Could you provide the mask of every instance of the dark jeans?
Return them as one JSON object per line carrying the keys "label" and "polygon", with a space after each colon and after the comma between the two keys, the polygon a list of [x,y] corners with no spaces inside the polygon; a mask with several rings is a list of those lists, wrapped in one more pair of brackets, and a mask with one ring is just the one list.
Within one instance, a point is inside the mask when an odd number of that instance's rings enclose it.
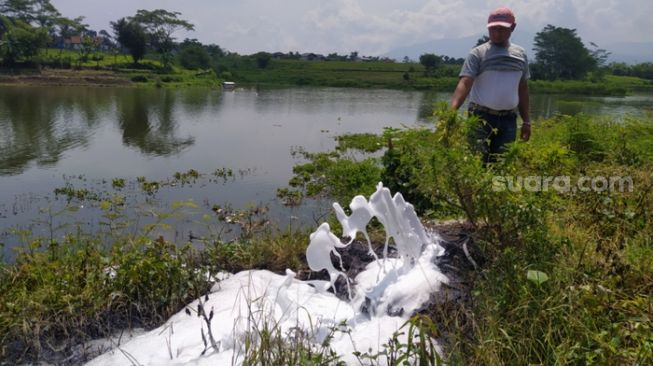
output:
{"label": "dark jeans", "polygon": [[506,151],[506,145],[515,141],[517,129],[516,122],[516,113],[512,113],[503,116],[499,116],[485,112],[476,110],[470,110],[469,113],[479,117],[481,122],[472,137],[474,141],[472,145],[480,152],[483,154],[483,162],[495,162],[497,155]]}

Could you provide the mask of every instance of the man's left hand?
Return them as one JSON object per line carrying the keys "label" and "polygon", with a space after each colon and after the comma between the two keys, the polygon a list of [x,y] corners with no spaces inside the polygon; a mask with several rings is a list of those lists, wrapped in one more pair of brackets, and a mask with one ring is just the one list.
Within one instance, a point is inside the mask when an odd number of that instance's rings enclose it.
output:
{"label": "man's left hand", "polygon": [[524,142],[528,141],[530,139],[531,131],[531,127],[530,123],[523,123],[521,129],[521,140]]}

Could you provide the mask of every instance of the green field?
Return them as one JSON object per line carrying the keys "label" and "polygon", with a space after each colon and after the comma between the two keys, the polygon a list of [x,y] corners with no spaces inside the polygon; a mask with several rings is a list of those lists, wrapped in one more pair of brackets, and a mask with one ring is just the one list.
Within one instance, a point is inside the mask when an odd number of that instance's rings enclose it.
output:
{"label": "green field", "polygon": [[[167,70],[163,69],[158,55],[150,53],[136,65],[129,55],[107,52],[93,52],[84,56],[77,50],[43,49],[33,61],[37,69],[9,70],[10,73],[32,74],[41,70],[50,70],[51,75],[61,70],[84,70],[91,74],[93,70],[113,73],[115,77],[123,78],[127,84],[156,87],[219,86],[222,81],[234,81],[242,85],[281,86],[318,86],[453,91],[457,82],[460,65],[442,64],[427,75],[422,64],[375,61],[311,61],[288,59],[271,59],[265,67],[260,67],[255,56],[230,55],[213,59],[211,67],[206,70],[188,70],[174,64]],[[597,95],[624,95],[634,92],[653,92],[653,81],[629,76],[605,75],[595,80],[558,80],[554,81],[534,80],[530,81],[530,90],[539,93]],[[11,83],[11,79],[4,78],[0,82]],[[8,70],[2,70],[0,77],[7,74]]]}
{"label": "green field", "polygon": [[451,76],[437,78],[424,76],[424,66],[414,63],[364,62],[330,61],[274,60],[265,68],[259,68],[254,59],[243,58],[235,59],[226,58],[218,63],[222,68],[229,70],[219,75],[226,78],[230,76],[237,82],[270,85],[298,85],[348,87],[408,89],[454,88],[457,79],[458,65],[444,65],[440,72]]}
{"label": "green field", "polygon": [[0,83],[9,84],[60,85],[85,85],[155,87],[220,87],[222,80],[215,75],[214,69],[198,70],[190,70],[174,65],[168,69],[164,69],[156,54],[148,54],[146,58],[135,65],[130,55],[105,52],[94,52],[84,58],[79,51],[58,49],[43,49],[28,67],[24,67],[8,69],[0,69]]}

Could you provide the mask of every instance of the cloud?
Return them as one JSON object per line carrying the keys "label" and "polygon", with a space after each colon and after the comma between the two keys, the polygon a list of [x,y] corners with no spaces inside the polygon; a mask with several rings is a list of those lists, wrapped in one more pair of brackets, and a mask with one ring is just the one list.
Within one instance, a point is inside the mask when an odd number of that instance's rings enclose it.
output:
{"label": "cloud", "polygon": [[393,48],[444,38],[461,38],[484,33],[488,11],[499,6],[509,6],[515,11],[519,29],[534,33],[539,31],[547,24],[575,28],[583,39],[601,44],[620,42],[650,41],[653,27],[649,14],[653,14],[653,2],[649,0],[408,0],[401,1],[387,0],[244,0],[237,1],[215,0],[210,2],[199,0],[186,0],[182,3],[172,0],[115,0],[111,2],[90,2],[83,0],[52,0],[65,16],[86,15],[88,23],[95,29],[110,29],[108,23],[120,17],[132,15],[136,9],[150,9],[161,8],[180,11],[183,18],[195,24],[196,32],[177,34],[177,38],[192,37],[206,43],[216,43],[232,51],[247,53],[261,51],[337,52],[346,54],[354,50],[366,55],[382,54]]}
{"label": "cloud", "polygon": [[364,53],[380,54],[398,45],[409,43],[419,43],[428,40],[446,37],[462,37],[477,33],[483,26],[485,13],[468,14],[460,9],[465,9],[465,0],[434,0],[428,1],[421,6],[413,9],[408,9],[397,7],[391,8],[387,6],[381,11],[373,4],[368,4],[364,7],[363,1],[351,0],[338,0],[318,7],[307,15],[311,27],[308,33],[317,35],[317,39],[326,40],[328,44],[337,44],[349,51],[358,50]]}

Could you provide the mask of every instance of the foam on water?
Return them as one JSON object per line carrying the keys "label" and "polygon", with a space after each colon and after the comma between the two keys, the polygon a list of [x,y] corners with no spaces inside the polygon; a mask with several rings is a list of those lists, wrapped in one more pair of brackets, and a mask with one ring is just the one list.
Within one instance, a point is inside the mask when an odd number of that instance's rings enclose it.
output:
{"label": "foam on water", "polygon": [[[136,337],[91,361],[88,365],[103,365],[126,364],[133,361],[146,365],[229,365],[242,363],[246,340],[256,342],[262,328],[279,330],[280,334],[290,337],[300,332],[317,347],[329,336],[331,346],[347,364],[359,363],[353,352],[378,352],[415,311],[422,307],[447,279],[434,264],[435,258],[443,253],[437,235],[427,235],[412,206],[398,192],[393,198],[389,190],[380,183],[368,202],[363,196],[356,196],[350,204],[351,214],[347,215],[339,204],[333,204],[337,217],[343,228],[343,235],[350,239],[344,244],[332,233],[328,224],[324,223],[311,235],[306,254],[309,267],[314,271],[327,270],[330,281],[299,281],[289,269],[284,277],[265,270],[242,271],[215,284],[203,306],[214,313],[211,328],[218,347],[202,354],[205,347],[201,337],[206,331],[206,323],[202,318],[188,315],[182,310],[157,329]],[[365,227],[374,216],[383,224],[387,235],[382,259],[371,262],[354,280],[348,279],[340,262],[340,269],[336,269],[331,260],[331,253],[340,258],[337,250],[351,245],[357,233],[361,232],[373,250]],[[350,301],[344,301],[327,291],[339,276],[345,277],[347,284],[353,283],[353,289],[348,288]],[[387,258],[390,238],[398,251],[398,258]],[[196,300],[186,308],[197,309],[200,300]],[[398,340],[405,341],[405,334]]]}

